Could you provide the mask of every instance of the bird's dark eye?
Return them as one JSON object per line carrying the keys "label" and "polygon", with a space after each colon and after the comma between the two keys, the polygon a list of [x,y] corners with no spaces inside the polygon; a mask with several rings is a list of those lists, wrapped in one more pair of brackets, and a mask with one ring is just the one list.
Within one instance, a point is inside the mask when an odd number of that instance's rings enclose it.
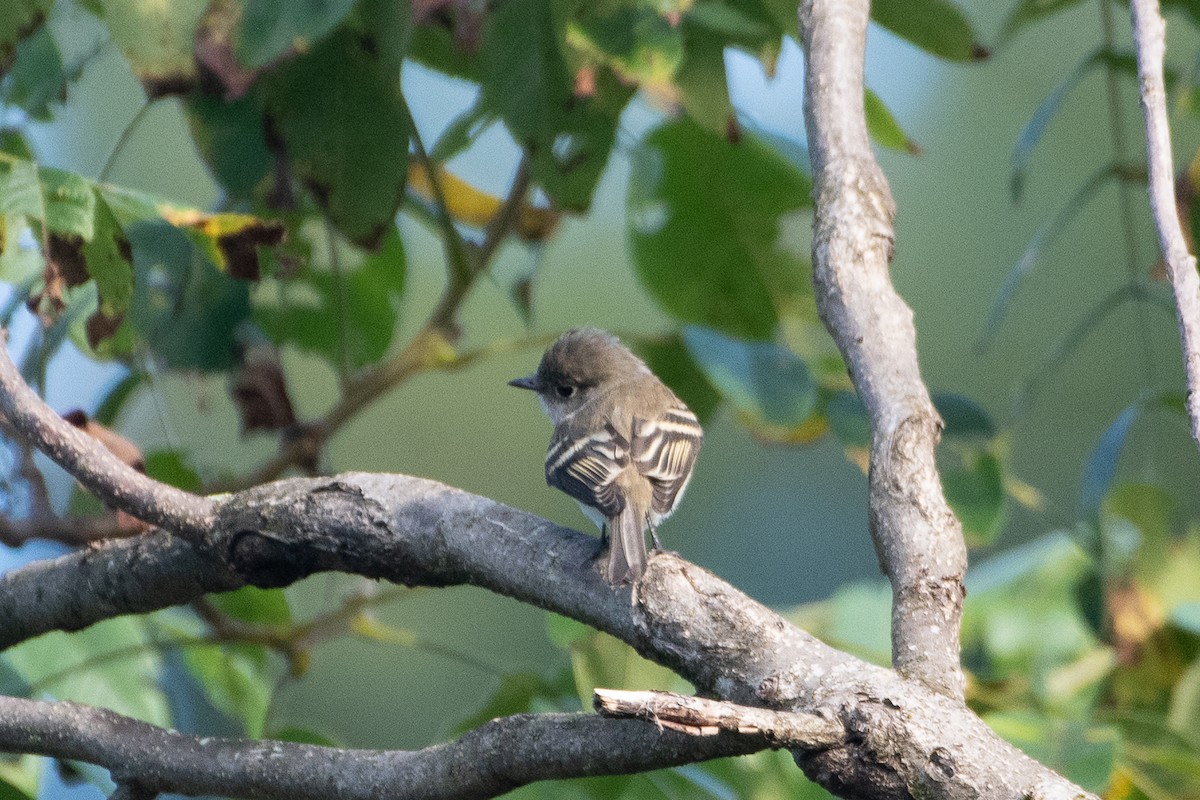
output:
{"label": "bird's dark eye", "polygon": [[568,384],[560,384],[555,387],[558,395],[564,399],[572,397],[576,391],[576,387]]}

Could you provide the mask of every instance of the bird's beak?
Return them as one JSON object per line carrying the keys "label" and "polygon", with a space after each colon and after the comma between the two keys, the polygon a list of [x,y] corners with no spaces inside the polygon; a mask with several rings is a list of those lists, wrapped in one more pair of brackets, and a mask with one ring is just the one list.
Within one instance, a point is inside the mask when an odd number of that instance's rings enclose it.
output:
{"label": "bird's beak", "polygon": [[508,386],[530,390],[537,392],[541,387],[541,383],[536,374],[515,379],[508,382]]}

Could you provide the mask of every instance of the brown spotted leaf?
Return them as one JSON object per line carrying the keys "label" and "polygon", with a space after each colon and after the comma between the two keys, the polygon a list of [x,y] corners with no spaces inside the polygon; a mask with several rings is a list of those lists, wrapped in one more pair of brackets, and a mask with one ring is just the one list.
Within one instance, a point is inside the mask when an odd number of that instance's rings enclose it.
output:
{"label": "brown spotted leaf", "polygon": [[164,206],[159,209],[163,218],[175,226],[188,232],[218,268],[234,277],[255,281],[261,277],[261,263],[258,247],[273,247],[283,242],[286,228],[278,221],[261,219],[251,215],[232,213],[207,214],[193,209],[180,209]]}
{"label": "brown spotted leaf", "polygon": [[248,348],[241,366],[233,379],[231,394],[240,416],[242,436],[257,430],[268,431],[284,429],[295,424],[296,418],[287,388],[285,378],[276,348],[270,344],[259,344]]}

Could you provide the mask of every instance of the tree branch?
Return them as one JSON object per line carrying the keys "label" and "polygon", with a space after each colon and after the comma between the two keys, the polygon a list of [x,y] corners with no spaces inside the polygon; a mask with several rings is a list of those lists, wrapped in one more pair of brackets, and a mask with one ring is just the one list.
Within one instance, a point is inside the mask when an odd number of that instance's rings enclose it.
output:
{"label": "tree branch", "polygon": [[115,781],[138,791],[125,797],[150,797],[164,792],[274,800],[371,800],[383,796],[397,800],[463,800],[493,797],[534,781],[600,775],[626,774],[753,752],[767,747],[765,739],[736,735],[699,738],[671,731],[659,731],[638,721],[609,719],[587,714],[518,715],[494,720],[454,741],[415,751],[354,750],[266,740],[259,741],[185,735],[102,710],[65,702],[48,702],[0,696],[0,751],[26,752],[93,763],[110,770]]}
{"label": "tree branch", "polygon": [[772,747],[811,750],[825,749],[845,743],[847,736],[846,731],[840,723],[822,714],[784,712],[722,702],[704,698],[657,691],[628,691],[597,688],[594,692],[594,708],[603,715],[614,718],[640,718],[648,720],[660,728],[675,730],[695,736],[714,736],[722,732],[733,733],[766,739]]}
{"label": "tree branch", "polygon": [[7,352],[7,333],[0,330],[0,412],[16,430],[66,470],[108,505],[120,509],[145,522],[168,527],[185,538],[194,539],[202,537],[212,527],[216,503],[210,499],[194,495],[158,482],[124,464],[97,440],[70,425],[41,401],[25,382]]}
{"label": "tree branch", "polygon": [[[0,577],[0,644],[7,646],[53,629],[76,629],[109,617],[170,606],[247,583],[263,587],[284,586],[319,571],[337,570],[409,585],[473,584],[569,616],[615,636],[691,681],[703,693],[738,703],[825,716],[853,732],[843,744],[796,752],[797,761],[811,778],[844,797],[878,800],[911,800],[911,796],[987,800],[1091,796],[1013,749],[956,699],[830,648],[706,571],[666,552],[654,555],[643,578],[633,587],[612,589],[593,567],[598,541],[496,502],[427,480],[398,475],[347,474],[330,479],[295,479],[257,487],[221,500],[211,528],[187,543],[160,531],[17,569]],[[127,469],[86,437],[66,436],[75,430],[27,390],[0,398],[13,417],[39,420],[31,429],[39,445],[61,447],[63,460],[108,487]],[[282,785],[286,797],[313,780],[303,759],[287,765],[254,758],[237,792],[217,792],[247,796]],[[429,780],[415,784],[430,793],[455,784],[457,773],[471,771],[449,756],[431,763]],[[562,769],[603,768],[557,742],[544,742],[546,755]],[[117,781],[190,792],[193,779],[180,772],[177,783],[151,783],[119,773]],[[26,728],[63,706],[20,705]],[[6,746],[36,753],[50,741],[34,731]],[[179,749],[159,752],[158,758],[191,758],[193,740],[173,738]],[[125,744],[102,740],[129,765],[151,753],[121,751]],[[225,743],[261,755],[276,744]],[[114,493],[114,499],[135,508],[144,494]],[[207,778],[216,781],[227,762],[217,757]],[[0,388],[13,365],[0,357]],[[188,523],[187,504],[179,504],[177,525]],[[163,487],[141,475],[151,496]],[[559,775],[542,769],[532,780]]]}
{"label": "tree branch", "polygon": [[340,399],[321,419],[305,426],[302,435],[284,445],[277,455],[247,475],[230,482],[222,482],[212,488],[217,491],[236,491],[277,479],[290,467],[314,456],[336,432],[365,408],[416,374],[433,368],[456,365],[450,343],[457,337],[456,314],[478,278],[487,271],[500,246],[517,225],[521,203],[529,191],[530,179],[527,153],[523,153],[508,193],[499,211],[488,226],[483,241],[476,245],[463,242],[446,209],[435,167],[428,159],[418,137],[417,153],[425,162],[439,207],[450,267],[446,286],[437,305],[424,325],[403,348],[356,379],[349,381]]}
{"label": "tree branch", "polygon": [[965,684],[959,661],[966,550],[961,527],[944,498],[934,458],[943,425],[920,374],[912,312],[892,286],[888,270],[894,242],[894,204],[885,178],[871,152],[864,115],[863,61],[869,9],[868,0],[807,0],[800,10],[806,57],[805,117],[815,185],[814,283],[819,312],[841,351],[873,425],[870,467],[870,522],[877,553],[893,588],[892,655],[896,669],[951,697],[962,699]]}
{"label": "tree branch", "polygon": [[426,480],[404,476],[349,474],[330,479],[294,479],[253,489],[227,500],[204,546],[192,546],[159,532],[18,569],[0,578],[0,642],[7,645],[48,630],[184,602],[187,594],[230,589],[242,582],[278,587],[320,570],[339,570],[411,585],[473,584],[576,618],[632,644],[640,653],[679,672],[702,692],[743,704],[826,715],[856,733],[843,745],[803,752],[798,760],[812,778],[845,797],[906,800],[919,791],[928,797],[1018,799],[1042,784],[1072,786],[1002,742],[962,704],[826,646],[704,570],[670,554],[657,554],[635,589],[610,590],[593,567],[597,540],[492,501]]}
{"label": "tree branch", "polygon": [[1187,405],[1194,439],[1200,446],[1200,278],[1195,257],[1190,254],[1181,226],[1176,201],[1173,161],[1164,82],[1165,24],[1157,0],[1132,0],[1130,5],[1137,56],[1141,103],[1145,122],[1149,176],[1150,204],[1168,274],[1174,293],[1188,389]]}

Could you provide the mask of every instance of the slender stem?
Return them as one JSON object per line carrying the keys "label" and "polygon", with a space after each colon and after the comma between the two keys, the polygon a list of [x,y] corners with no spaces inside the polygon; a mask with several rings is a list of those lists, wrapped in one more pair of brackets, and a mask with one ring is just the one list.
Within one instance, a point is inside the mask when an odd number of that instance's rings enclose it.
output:
{"label": "slender stem", "polygon": [[529,189],[528,154],[519,163],[513,182],[501,208],[474,254],[466,263],[470,267],[464,278],[457,278],[459,266],[455,266],[455,241],[462,241],[452,223],[444,235],[452,239],[446,243],[451,269],[443,295],[422,328],[401,350],[362,375],[347,382],[341,397],[323,418],[307,426],[303,435],[283,448],[279,454],[252,472],[233,481],[220,483],[209,487],[210,491],[234,491],[274,480],[304,456],[319,450],[339,429],[368,406],[417,374],[431,369],[460,366],[450,343],[457,335],[455,319],[459,308],[480,276],[486,272],[501,243],[512,231],[516,223],[520,206]]}
{"label": "slender stem", "polygon": [[1180,222],[1175,193],[1174,172],[1164,79],[1165,41],[1165,24],[1157,0],[1132,0],[1131,8],[1141,90],[1140,95],[1145,124],[1149,173],[1150,204],[1158,233],[1160,246],[1174,293],[1188,389],[1187,405],[1194,439],[1200,446],[1200,277],[1197,273],[1195,257],[1189,252]]}
{"label": "slender stem", "polygon": [[156,99],[146,99],[138,110],[123,129],[108,156],[97,177],[97,184],[106,182],[119,157],[123,152],[131,137],[144,120],[147,114],[157,101]]}

